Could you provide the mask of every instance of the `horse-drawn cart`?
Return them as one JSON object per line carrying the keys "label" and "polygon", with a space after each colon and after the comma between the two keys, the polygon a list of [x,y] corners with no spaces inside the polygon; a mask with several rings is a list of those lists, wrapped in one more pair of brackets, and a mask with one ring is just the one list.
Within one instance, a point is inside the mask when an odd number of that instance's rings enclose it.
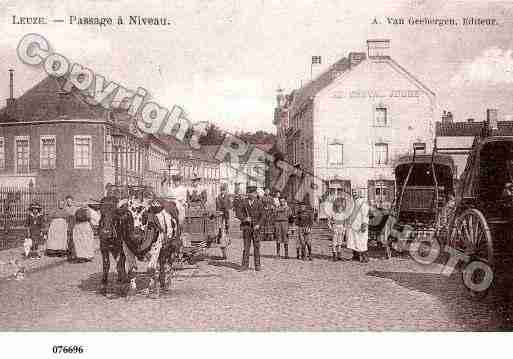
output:
{"label": "horse-drawn cart", "polygon": [[185,219],[182,228],[183,251],[185,257],[190,258],[204,255],[207,248],[225,247],[227,245],[223,241],[225,236],[223,218],[222,212],[207,209],[204,203],[200,202],[193,202],[188,205],[185,210]]}
{"label": "horse-drawn cart", "polygon": [[465,169],[460,178],[460,186],[457,192],[454,215],[450,222],[450,226],[446,236],[441,236],[441,241],[449,246],[459,254],[460,263],[463,263],[462,279],[470,294],[474,297],[485,297],[492,285],[504,292],[508,292],[511,288],[511,275],[513,266],[513,246],[511,240],[513,225],[513,137],[501,136],[495,136],[485,122],[482,135],[475,138],[471,148],[434,148],[438,152],[444,152],[463,153],[468,155]]}
{"label": "horse-drawn cart", "polygon": [[400,238],[394,238],[403,242],[412,240],[429,241],[438,237],[440,233],[444,232],[444,227],[447,223],[444,216],[444,209],[454,194],[453,178],[454,170],[454,164],[452,158],[448,155],[439,154],[435,151],[431,154],[417,154],[418,148],[414,147],[413,155],[400,157],[395,167],[396,189],[396,199],[394,211],[396,216],[395,235],[400,234]]}

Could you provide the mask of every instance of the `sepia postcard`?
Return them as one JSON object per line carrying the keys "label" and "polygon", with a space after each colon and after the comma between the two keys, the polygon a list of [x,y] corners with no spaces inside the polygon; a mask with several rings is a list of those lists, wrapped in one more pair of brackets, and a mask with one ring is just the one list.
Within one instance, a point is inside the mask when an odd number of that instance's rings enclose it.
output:
{"label": "sepia postcard", "polygon": [[[2,345],[34,351],[37,346],[25,345],[41,334],[53,332],[32,357],[148,356],[146,338],[153,348],[181,343],[200,352],[175,352],[187,356],[226,355],[235,340],[242,356],[262,332],[295,333],[294,341],[256,346],[253,356],[270,346],[280,348],[261,355],[282,355],[285,346],[294,348],[288,355],[311,356],[313,332],[324,332],[323,346],[338,352],[338,340],[364,356],[371,339],[365,332],[479,332],[511,332],[513,323],[513,3],[502,1],[389,0],[257,0],[131,1],[127,0],[35,1],[4,0],[0,5],[0,96],[6,100],[0,106],[0,328]],[[234,335],[225,343],[208,341],[205,331]],[[161,333],[189,336],[168,338],[169,344],[159,343]],[[374,346],[378,356],[387,343],[387,338]],[[11,341],[5,335],[23,331]],[[242,341],[242,332],[253,333]]]}

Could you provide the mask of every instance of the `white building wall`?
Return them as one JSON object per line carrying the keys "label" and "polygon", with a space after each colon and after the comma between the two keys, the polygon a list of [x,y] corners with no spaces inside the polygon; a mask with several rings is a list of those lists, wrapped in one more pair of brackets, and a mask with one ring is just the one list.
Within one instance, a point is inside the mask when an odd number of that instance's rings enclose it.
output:
{"label": "white building wall", "polygon": [[[363,62],[317,94],[314,100],[314,174],[324,179],[332,179],[336,177],[350,180],[352,188],[367,188],[367,181],[373,179],[384,179],[393,180],[393,162],[396,157],[411,152],[414,142],[426,142],[428,154],[432,149],[434,134],[434,96],[426,91],[388,60],[376,60],[370,59]],[[327,156],[329,143],[336,140],[343,144],[343,164],[339,166],[329,166]],[[375,166],[374,161],[374,145],[379,142],[388,143],[389,161],[386,166]],[[387,107],[387,127],[374,127],[375,108],[378,104]]]}

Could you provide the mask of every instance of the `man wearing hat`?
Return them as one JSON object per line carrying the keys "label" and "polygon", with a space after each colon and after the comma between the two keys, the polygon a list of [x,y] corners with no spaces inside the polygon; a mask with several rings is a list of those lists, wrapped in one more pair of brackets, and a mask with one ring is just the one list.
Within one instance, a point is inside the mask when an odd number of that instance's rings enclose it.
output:
{"label": "man wearing hat", "polygon": [[[221,186],[221,191],[216,200],[216,211],[222,212],[222,217],[224,224],[224,236],[222,236],[222,239],[228,235],[229,231],[230,211],[232,207],[231,199],[227,192],[227,184],[223,183]],[[226,253],[226,241],[221,240],[220,246],[222,253],[222,258],[225,259],[227,258]]]}
{"label": "man wearing hat", "polygon": [[256,271],[260,271],[261,267],[260,262],[260,251],[259,230],[262,224],[263,218],[263,210],[261,201],[257,197],[256,193],[253,191],[248,194],[248,198],[243,200],[239,206],[237,212],[237,216],[241,222],[240,226],[243,234],[243,238],[244,246],[242,260],[241,270],[249,270],[249,256],[252,243],[253,245],[254,266]]}
{"label": "man wearing hat", "polygon": [[229,231],[230,209],[231,211],[232,206],[230,198],[227,192],[227,184],[223,182],[220,189],[220,193],[216,199],[216,211],[222,212],[223,219],[225,227],[225,232],[228,233]]}
{"label": "man wearing hat", "polygon": [[296,223],[299,229],[299,240],[297,243],[297,250],[298,258],[304,259],[312,260],[312,253],[311,230],[313,223],[313,215],[311,211],[307,207],[304,201],[300,203],[300,208],[296,216]]}
{"label": "man wearing hat", "polygon": [[192,186],[190,190],[187,195],[187,201],[189,204],[194,203],[201,203],[205,205],[207,201],[207,194],[206,190],[200,187],[200,183],[201,179],[199,176],[195,175],[194,176],[192,180]]}

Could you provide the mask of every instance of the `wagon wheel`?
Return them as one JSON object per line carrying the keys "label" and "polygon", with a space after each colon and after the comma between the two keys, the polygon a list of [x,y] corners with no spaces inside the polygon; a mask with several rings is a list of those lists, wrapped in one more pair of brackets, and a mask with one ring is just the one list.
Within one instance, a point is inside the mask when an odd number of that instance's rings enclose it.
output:
{"label": "wagon wheel", "polygon": [[[463,281],[471,296],[477,298],[481,298],[486,295],[490,285],[484,285],[484,281],[488,279],[487,274],[491,273],[493,279],[494,257],[493,245],[490,229],[486,220],[482,213],[476,209],[467,209],[455,222],[450,243],[456,249],[464,253],[468,259],[467,264],[462,273]],[[476,266],[479,268],[488,268],[488,272],[480,269],[476,270]]]}

